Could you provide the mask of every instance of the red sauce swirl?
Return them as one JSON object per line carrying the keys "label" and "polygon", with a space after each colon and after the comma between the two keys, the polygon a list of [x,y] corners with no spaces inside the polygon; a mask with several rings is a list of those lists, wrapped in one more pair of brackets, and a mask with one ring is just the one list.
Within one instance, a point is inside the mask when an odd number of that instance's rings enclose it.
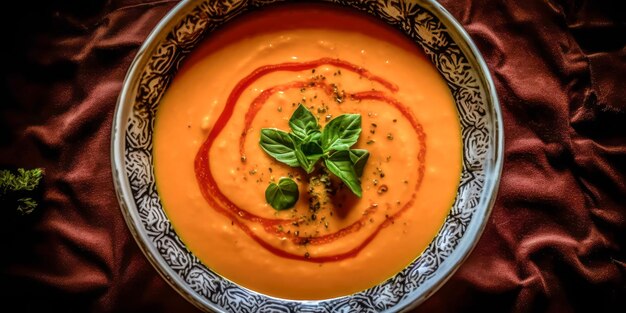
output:
{"label": "red sauce swirl", "polygon": [[[224,109],[195,156],[195,174],[203,196],[211,208],[226,216],[256,242],[275,255],[287,258],[321,263],[341,260],[355,256],[373,240],[382,229],[392,224],[396,219],[413,205],[423,177],[426,148],[424,129],[407,107],[383,91],[366,91],[346,95],[351,100],[374,100],[386,105],[390,105],[397,109],[410,123],[419,141],[417,182],[410,199],[394,214],[389,216],[368,236],[358,245],[347,252],[322,256],[306,256],[285,251],[271,245],[256,234],[245,221],[261,225],[265,231],[274,235],[288,238],[295,244],[323,245],[329,243],[360,230],[375,210],[375,205],[368,208],[358,220],[347,226],[332,233],[315,237],[302,237],[279,231],[278,226],[293,223],[296,219],[276,219],[264,218],[239,207],[226,197],[219,188],[211,171],[209,152],[216,139],[232,116],[234,108],[243,92],[259,79],[268,74],[279,71],[290,71],[295,72],[314,69],[322,65],[330,65],[353,72],[371,81],[378,83],[394,94],[399,88],[394,84],[378,76],[374,75],[365,69],[340,59],[324,58],[307,62],[293,62],[262,66],[258,68],[238,82],[229,95]],[[245,115],[244,128],[240,137],[239,148],[241,155],[245,155],[244,145],[248,135],[245,130],[249,129],[258,112],[273,94],[293,88],[317,88],[330,95],[333,91],[333,87],[323,81],[315,80],[289,82],[266,89],[251,102]]]}

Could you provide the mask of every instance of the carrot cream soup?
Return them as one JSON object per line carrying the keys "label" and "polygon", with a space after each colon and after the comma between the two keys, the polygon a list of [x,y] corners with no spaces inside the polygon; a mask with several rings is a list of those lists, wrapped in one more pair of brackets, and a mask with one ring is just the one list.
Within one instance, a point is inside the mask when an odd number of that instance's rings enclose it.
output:
{"label": "carrot cream soup", "polygon": [[290,299],[322,299],[351,294],[379,284],[397,273],[418,257],[436,235],[451,207],[460,178],[462,151],[460,125],[449,88],[423,52],[401,33],[372,18],[333,7],[310,5],[290,5],[251,13],[214,33],[187,58],[160,103],[155,124],[154,163],[158,191],[167,215],[183,242],[207,267],[237,284],[268,295]]}

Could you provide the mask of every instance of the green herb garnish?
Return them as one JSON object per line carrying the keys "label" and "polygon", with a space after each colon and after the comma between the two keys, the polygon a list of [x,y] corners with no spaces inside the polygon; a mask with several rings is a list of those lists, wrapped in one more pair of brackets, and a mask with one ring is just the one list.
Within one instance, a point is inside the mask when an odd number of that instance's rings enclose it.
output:
{"label": "green herb garnish", "polygon": [[294,206],[297,201],[299,197],[299,193],[297,184],[293,180],[289,178],[281,178],[278,183],[271,183],[268,187],[265,192],[265,196],[266,200],[274,209],[279,210],[283,210],[288,209]]}
{"label": "green herb garnish", "polygon": [[10,204],[6,206],[11,206],[15,205],[17,212],[23,215],[29,214],[33,212],[37,205],[37,201],[32,198],[33,191],[38,187],[43,175],[43,169],[38,168],[30,170],[19,168],[17,171],[17,176],[8,170],[0,170],[0,203]]}
{"label": "green herb garnish", "polygon": [[[304,105],[300,104],[294,112],[289,121],[291,132],[267,128],[261,129],[260,147],[278,161],[293,167],[301,167],[309,174],[313,172],[319,160],[323,159],[323,165],[332,173],[343,181],[356,196],[361,197],[362,193],[360,178],[364,167],[369,157],[369,151],[349,148],[358,141],[361,131],[361,116],[357,114],[343,114],[329,121],[322,131],[316,118]],[[283,180],[291,181],[297,190],[297,184],[288,178],[282,178],[278,185],[272,183],[266,191],[266,199],[275,209],[279,210],[267,196],[270,189],[276,189]],[[295,205],[297,198],[289,207]]]}

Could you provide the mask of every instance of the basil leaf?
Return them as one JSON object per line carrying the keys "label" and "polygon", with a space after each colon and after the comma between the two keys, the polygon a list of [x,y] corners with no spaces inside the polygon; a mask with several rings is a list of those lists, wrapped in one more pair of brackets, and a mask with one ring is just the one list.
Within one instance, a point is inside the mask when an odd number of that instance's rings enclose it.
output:
{"label": "basil leaf", "polygon": [[313,171],[315,163],[308,159],[305,154],[301,151],[300,147],[297,147],[295,153],[297,159],[301,167],[305,170],[307,174],[309,174]]}
{"label": "basil leaf", "polygon": [[330,121],[324,128],[322,132],[321,141],[324,152],[328,152],[332,150],[348,150],[351,146],[357,142],[361,131],[361,116],[358,114],[343,114]]}
{"label": "basil leaf", "polygon": [[300,164],[305,170],[309,175],[313,171],[316,163],[323,155],[323,151],[320,145],[315,141],[309,141],[296,146],[296,156]]}
{"label": "basil leaf", "polygon": [[298,167],[300,164],[295,154],[295,146],[294,142],[287,132],[276,129],[270,129],[266,128],[261,130],[260,145],[263,150],[278,161],[286,164],[292,167]]}
{"label": "basil leaf", "polygon": [[336,151],[329,156],[329,157],[325,159],[325,164],[329,171],[335,175],[343,181],[350,189],[353,193],[359,197],[363,196],[359,178],[356,173],[353,163],[350,157],[350,152],[346,150],[342,150],[340,151]]}
{"label": "basil leaf", "polygon": [[353,165],[357,177],[361,177],[363,173],[363,170],[367,161],[369,157],[369,153],[367,150],[359,149],[350,149],[349,152],[350,159]]}
{"label": "basil leaf", "polygon": [[309,141],[311,142],[306,142],[301,145],[301,149],[308,159],[312,160],[316,160],[320,158],[323,154],[323,150],[319,143],[315,141]]}
{"label": "basil leaf", "polygon": [[299,196],[298,186],[292,179],[288,178],[281,178],[278,183],[270,183],[265,192],[265,196],[266,200],[274,209],[279,210],[284,210],[293,207],[298,200]]}
{"label": "basil leaf", "polygon": [[289,123],[293,134],[297,137],[302,140],[311,134],[315,132],[319,132],[319,126],[316,118],[307,108],[300,103],[298,107],[294,112],[290,118]]}
{"label": "basil leaf", "polygon": [[303,138],[299,137],[292,133],[289,133],[289,135],[293,141],[296,145],[301,144],[307,142],[316,142],[319,144],[321,136],[321,132],[318,130],[312,132],[307,136]]}
{"label": "basil leaf", "polygon": [[320,140],[321,138],[322,133],[318,130],[311,133],[307,136],[304,141],[307,142],[315,142],[319,145],[321,146]]}

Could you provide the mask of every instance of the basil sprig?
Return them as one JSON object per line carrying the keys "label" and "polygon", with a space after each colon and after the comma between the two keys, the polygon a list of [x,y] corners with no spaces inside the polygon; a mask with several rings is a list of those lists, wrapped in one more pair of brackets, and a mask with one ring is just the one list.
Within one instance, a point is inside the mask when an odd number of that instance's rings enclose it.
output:
{"label": "basil sprig", "polygon": [[[361,149],[350,149],[358,140],[361,133],[361,116],[357,114],[343,114],[333,119],[321,130],[316,118],[304,105],[300,104],[294,112],[289,121],[291,132],[287,132],[272,128],[265,128],[261,130],[260,145],[263,150],[278,161],[293,167],[301,167],[309,174],[313,172],[319,160],[323,160],[323,165],[332,173],[343,181],[356,196],[362,197],[361,178],[364,167],[369,157],[369,152]],[[296,187],[297,193],[297,185],[290,178],[282,178],[277,185],[272,183],[266,192],[266,199],[276,210],[284,209],[285,205],[282,201],[275,201],[276,197],[267,197],[269,189],[275,190],[285,180],[291,180]],[[289,197],[291,202],[287,207],[294,206],[298,198]]]}

